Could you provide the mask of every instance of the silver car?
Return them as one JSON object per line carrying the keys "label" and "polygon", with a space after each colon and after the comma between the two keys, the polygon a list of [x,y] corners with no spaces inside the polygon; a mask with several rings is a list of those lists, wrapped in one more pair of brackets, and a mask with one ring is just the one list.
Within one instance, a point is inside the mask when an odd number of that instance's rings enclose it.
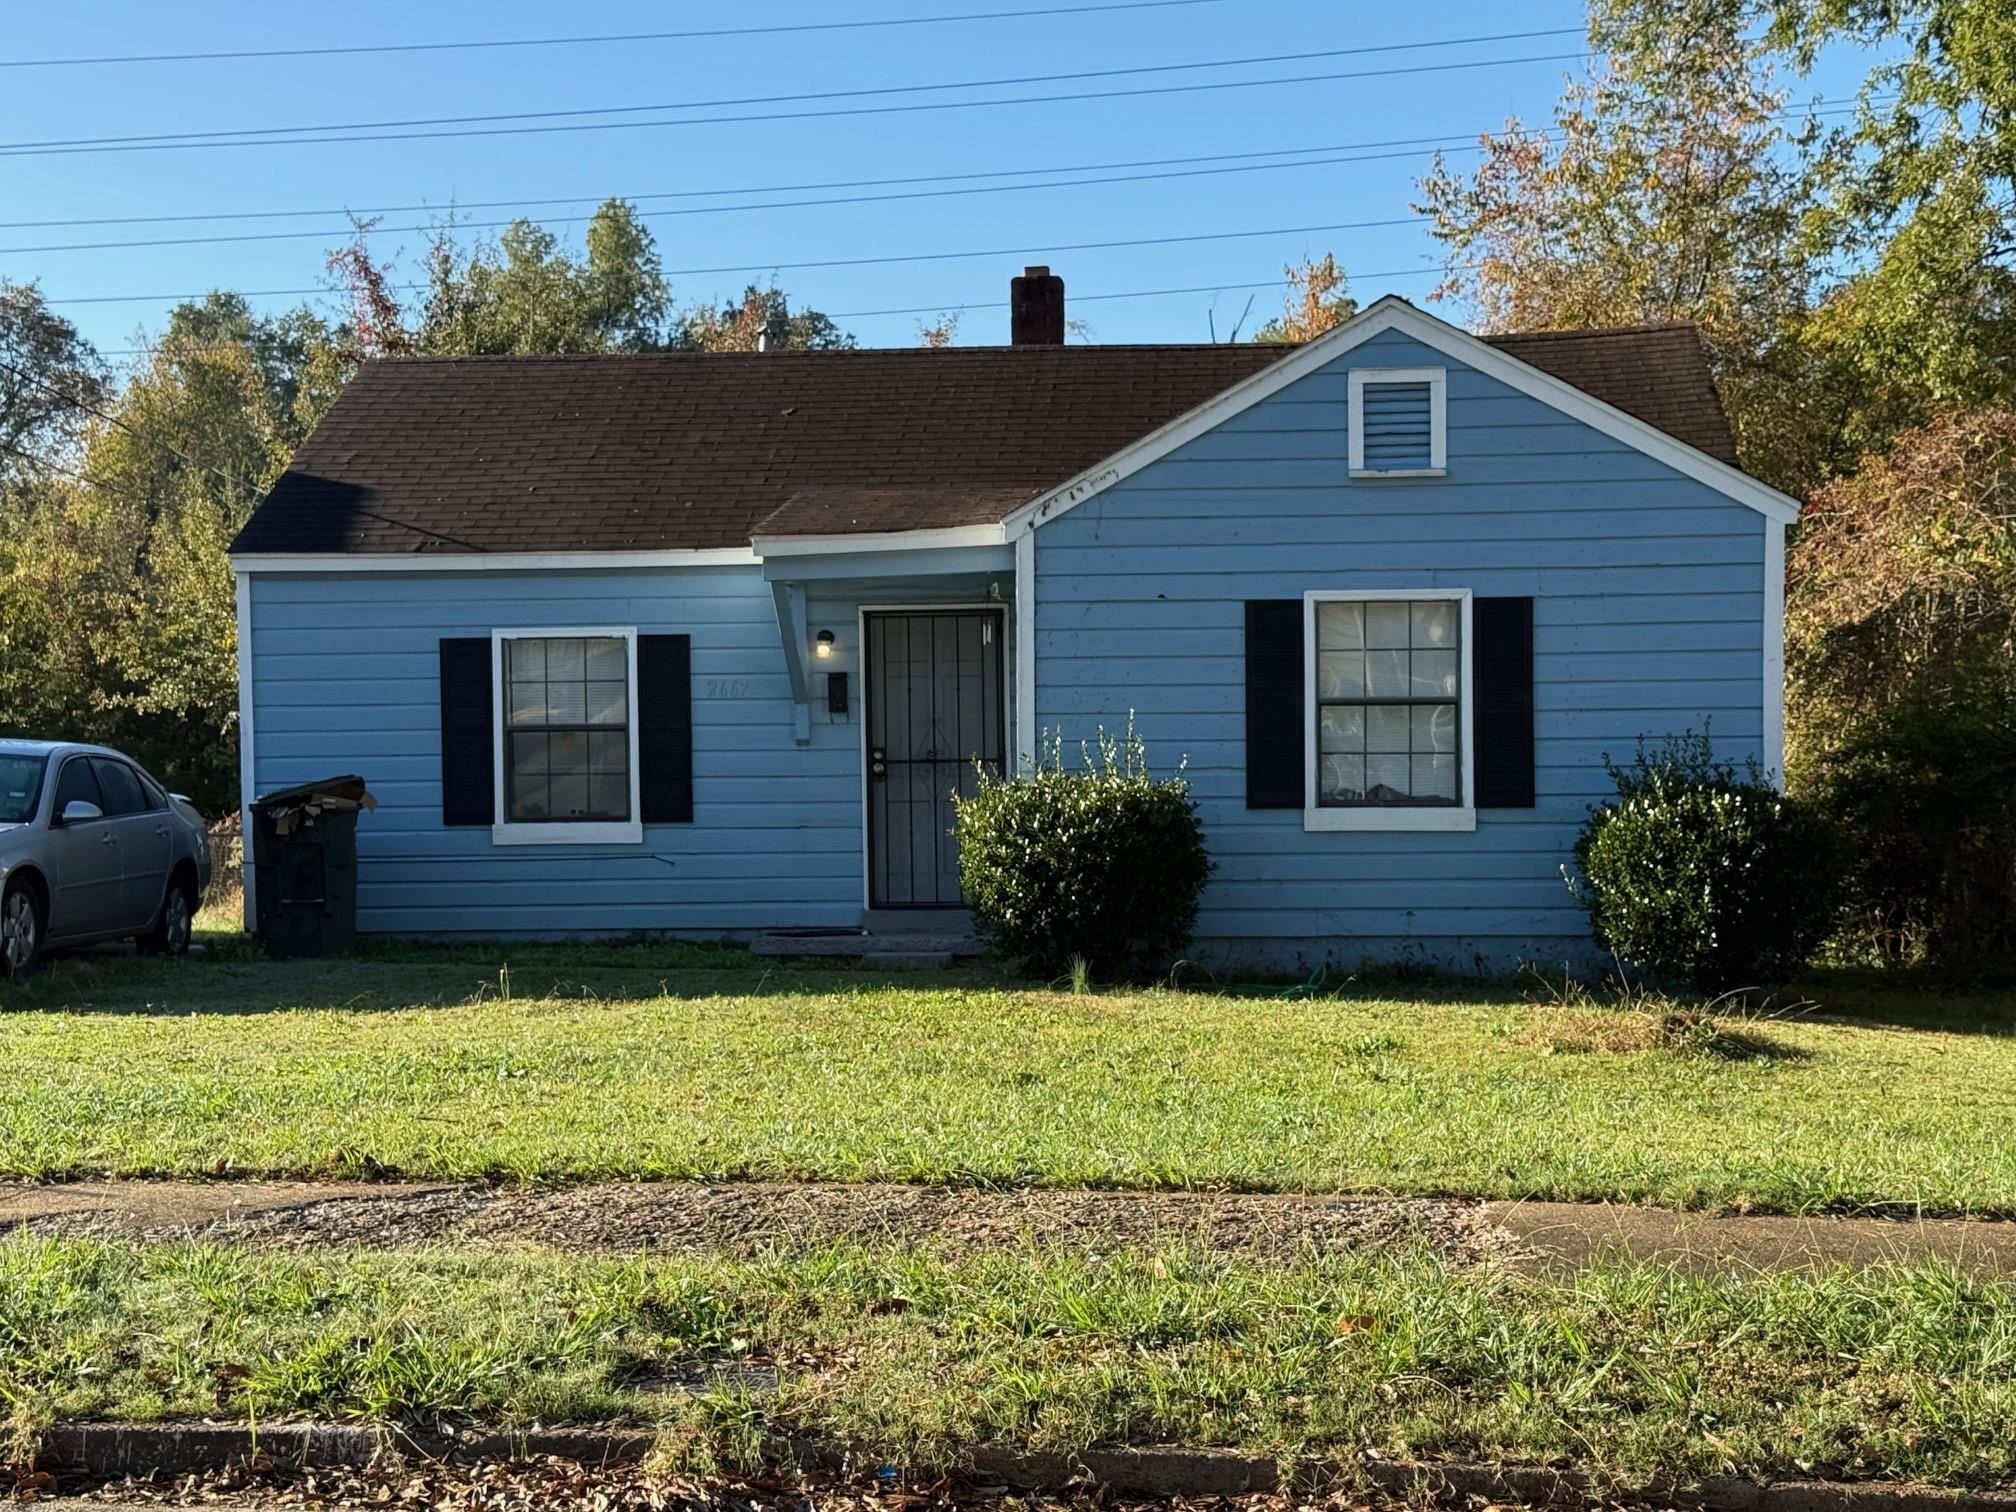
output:
{"label": "silver car", "polygon": [[44,948],[131,937],[145,950],[176,955],[186,952],[211,869],[205,826],[186,799],[168,792],[142,768],[117,752],[99,746],[0,739],[0,976],[24,972]]}

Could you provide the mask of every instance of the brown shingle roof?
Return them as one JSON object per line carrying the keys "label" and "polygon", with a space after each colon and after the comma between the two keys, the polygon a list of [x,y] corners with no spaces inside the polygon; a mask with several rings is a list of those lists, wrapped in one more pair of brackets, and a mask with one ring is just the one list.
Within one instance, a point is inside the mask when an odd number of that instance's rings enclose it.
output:
{"label": "brown shingle roof", "polygon": [[[1104,459],[1291,351],[1253,344],[861,350],[808,353],[413,359],[365,363],[234,543],[237,553],[556,552],[745,547],[757,531],[765,535],[873,532],[987,522]],[[1496,338],[1493,343],[1727,461],[1734,453],[1699,341],[1689,326]]]}

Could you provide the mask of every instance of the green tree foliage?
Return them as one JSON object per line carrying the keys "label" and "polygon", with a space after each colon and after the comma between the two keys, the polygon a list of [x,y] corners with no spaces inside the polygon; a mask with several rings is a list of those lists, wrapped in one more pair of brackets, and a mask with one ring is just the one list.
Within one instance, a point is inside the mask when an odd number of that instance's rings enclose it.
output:
{"label": "green tree foliage", "polygon": [[10,495],[0,573],[8,653],[0,678],[0,721],[16,732],[101,741],[127,749],[215,814],[235,808],[236,630],[227,544],[333,393],[332,332],[306,310],[257,318],[237,295],[215,294],[175,309],[161,338],[139,361],[122,388],[77,413],[81,429],[60,471]]}
{"label": "green tree foliage", "polygon": [[0,281],[0,488],[35,475],[34,470],[69,454],[82,432],[85,407],[103,399],[108,384],[103,363],[71,323],[51,311],[35,285]]}
{"label": "green tree foliage", "polygon": [[2016,413],[2001,409],[1957,416],[1902,435],[1890,451],[1815,496],[1792,555],[1787,609],[1788,745],[1795,778],[1861,839],[1851,871],[1853,947],[1863,955],[1971,972],[2016,967]]}
{"label": "green tree foliage", "polygon": [[[1781,92],[1736,18],[1711,13],[1670,28],[1647,28],[1643,46],[1615,47],[1591,78],[1569,85],[1556,109],[1551,134],[1514,122],[1483,138],[1484,158],[1471,174],[1459,174],[1440,158],[1422,183],[1420,208],[1449,252],[1441,294],[1458,297],[1485,331],[1537,330],[1687,320],[1700,325],[1731,412],[1745,464],[1759,475],[1796,489],[1824,473],[1834,457],[1832,417],[1796,328],[1809,304],[1812,273],[1798,242],[1803,182]],[[1612,0],[1598,0],[1591,19],[1594,46],[1610,45]]]}
{"label": "green tree foliage", "polygon": [[[682,313],[673,325],[668,344],[677,351],[807,351],[852,349],[857,342],[824,314],[811,310],[792,311],[785,293],[773,284],[766,286],[750,284],[739,301],[718,306],[703,304]],[[950,327],[945,341],[925,344],[949,345]]]}

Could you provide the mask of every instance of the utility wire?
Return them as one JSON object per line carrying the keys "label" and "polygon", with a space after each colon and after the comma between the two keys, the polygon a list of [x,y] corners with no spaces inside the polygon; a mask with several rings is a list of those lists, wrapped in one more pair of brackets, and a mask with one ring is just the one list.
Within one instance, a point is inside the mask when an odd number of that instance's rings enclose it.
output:
{"label": "utility wire", "polygon": [[124,64],[368,55],[608,44],[862,30],[1162,9],[1221,3],[1225,0],[1130,0],[1126,3],[1100,3],[1021,10],[984,11],[943,15],[670,31],[387,44],[14,59],[0,59],[0,68],[73,67]]}
{"label": "utility wire", "polygon": [[[1420,223],[1426,217],[1404,217],[1344,223],[1181,235],[1068,244],[1038,244],[918,254],[893,254],[854,258],[762,263],[662,270],[667,278],[729,273],[744,273],[959,260],[984,257],[1023,256],[1069,251],[1145,247],[1377,228]],[[173,302],[202,298],[201,294],[136,294],[132,295],[69,297],[45,300],[49,305]],[[245,290],[234,291],[246,299],[304,296],[331,292],[327,287]],[[428,284],[408,282],[389,286],[402,292],[428,288]]]}
{"label": "utility wire", "polygon": [[46,156],[246,147],[262,147],[473,138],[783,121],[804,121],[970,109],[1125,99],[1411,75],[1546,62],[1581,61],[1588,55],[1581,52],[1492,58],[1378,69],[1340,71],[1249,80],[1224,80],[1117,90],[1098,90],[987,99],[844,107],[814,111],[774,112],[637,121],[610,121],[456,129],[441,131],[398,131],[332,135],[160,141],[67,145],[33,142],[0,145],[0,157]]}
{"label": "utility wire", "polygon": [[1321,60],[1340,57],[1527,39],[1573,32],[1578,28],[1555,29],[1208,60],[996,78],[604,107],[590,107],[419,118],[336,122],[297,126],[266,126],[193,132],[168,132],[0,143],[0,150],[142,144],[188,144],[225,138],[305,135],[548,120],[845,99],[1053,83]]}
{"label": "utility wire", "polygon": [[[729,205],[695,206],[633,211],[637,219],[647,219],[903,201],[1207,177],[1258,171],[1307,168],[1416,157],[1420,149],[1404,149],[1387,152],[1114,176]],[[307,240],[351,239],[357,236],[495,229],[516,224],[515,219],[387,226],[354,225],[350,228],[135,239],[95,242],[0,246],[0,255],[10,255]],[[541,223],[548,226],[578,224],[592,216],[549,217]],[[668,276],[739,269],[665,269]],[[1362,224],[1413,224],[1426,217],[1414,217],[1403,221]],[[816,264],[779,264],[778,267],[825,265]],[[1444,150],[1479,151],[1478,146]]]}
{"label": "utility wire", "polygon": [[50,384],[27,371],[0,359],[0,369],[54,397],[174,457],[189,466],[207,473],[223,482],[248,491],[256,497],[263,496],[264,490],[255,484],[214,467],[75,394]]}
{"label": "utility wire", "polygon": [[[804,193],[1035,176],[1049,174],[1107,172],[1131,169],[1232,162],[1259,158],[1474,142],[1479,133],[1469,133],[1203,155],[1005,170],[976,171],[792,184],[625,194],[352,207],[10,221],[0,221],[0,230],[14,230],[323,217],[368,217],[380,215],[557,206],[598,205],[612,198],[636,204],[666,199],[708,198],[763,194]],[[1542,127],[1526,135],[1547,135]]]}

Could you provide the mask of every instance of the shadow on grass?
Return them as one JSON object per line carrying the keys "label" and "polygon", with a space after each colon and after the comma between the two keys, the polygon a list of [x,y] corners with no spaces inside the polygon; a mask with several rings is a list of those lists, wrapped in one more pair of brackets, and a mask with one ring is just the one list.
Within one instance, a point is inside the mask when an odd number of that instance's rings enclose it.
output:
{"label": "shadow on grass", "polygon": [[2016,1034],[2016,982],[1998,983],[1959,982],[1928,973],[1905,970],[1886,971],[1835,970],[1816,972],[1796,984],[1796,992],[1817,1004],[1816,1016],[1898,1028],[2005,1036]]}
{"label": "shadow on grass", "polygon": [[542,1001],[616,1001],[663,998],[768,997],[842,995],[888,987],[985,989],[1016,984],[997,971],[979,966],[895,974],[848,966],[805,967],[756,957],[737,945],[710,942],[661,941],[467,942],[370,942],[346,957],[272,961],[246,935],[200,932],[193,955],[179,961],[141,955],[130,946],[111,945],[55,954],[22,979],[0,982],[0,1012],[65,1012],[101,1015],[254,1015],[297,1011],[396,1012],[509,1000],[532,1008]]}

